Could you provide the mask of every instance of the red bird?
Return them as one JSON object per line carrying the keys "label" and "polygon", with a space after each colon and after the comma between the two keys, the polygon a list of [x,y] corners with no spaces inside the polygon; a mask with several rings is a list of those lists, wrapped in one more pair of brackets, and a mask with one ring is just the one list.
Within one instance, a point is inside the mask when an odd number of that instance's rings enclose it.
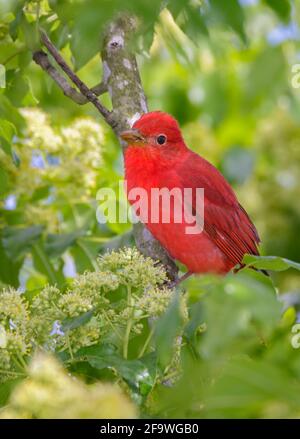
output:
{"label": "red bird", "polygon": [[[204,224],[202,233],[192,234],[187,233],[187,227],[191,225],[183,219],[180,223],[175,223],[172,216],[170,223],[163,222],[161,216],[155,223],[146,218],[150,210],[150,205],[140,209],[138,213],[141,219],[154,236],[167,250],[171,257],[186,265],[190,273],[214,273],[225,274],[238,264],[242,264],[243,257],[246,253],[259,255],[257,246],[260,241],[256,228],[243,208],[239,203],[235,194],[229,184],[218,170],[206,160],[189,149],[184,142],[178,123],[172,116],[166,113],[155,111],[142,115],[140,119],[134,123],[132,129],[121,133],[121,138],[129,144],[125,150],[125,177],[127,181],[127,196],[132,189],[141,188],[145,190],[150,200],[151,188],[180,188],[181,192],[185,188],[192,188],[193,194],[190,212],[195,216],[196,206],[195,188],[204,188]],[[134,200],[130,199],[129,203],[134,204]]]}

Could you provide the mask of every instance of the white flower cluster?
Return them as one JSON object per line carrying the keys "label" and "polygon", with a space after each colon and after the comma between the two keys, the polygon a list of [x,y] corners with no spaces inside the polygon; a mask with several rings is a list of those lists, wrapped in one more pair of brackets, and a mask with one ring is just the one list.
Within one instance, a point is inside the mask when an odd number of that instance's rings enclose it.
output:
{"label": "white flower cluster", "polygon": [[15,388],[10,398],[9,404],[0,412],[0,419],[35,418],[49,419],[90,418],[134,418],[138,415],[135,407],[116,385],[104,383],[100,383],[88,385],[77,379],[68,375],[61,365],[52,357],[43,353],[38,353],[34,358],[29,368],[29,378],[25,380]]}
{"label": "white flower cluster", "polygon": [[[9,189],[17,198],[18,205],[26,204],[24,211],[26,220],[29,224],[33,222],[43,224],[52,232],[57,232],[59,226],[60,206],[86,202],[94,200],[103,163],[103,156],[104,132],[102,126],[91,118],[79,118],[75,120],[67,127],[54,127],[46,114],[37,108],[25,108],[20,111],[26,122],[26,128],[23,138],[16,139],[14,149],[20,161],[19,168],[13,164],[11,158],[0,150],[0,162],[9,176],[8,183]],[[40,196],[42,187],[46,195]]]}
{"label": "white flower cluster", "polygon": [[97,264],[98,271],[86,272],[73,280],[71,284],[64,289],[60,289],[55,286],[46,286],[29,301],[21,294],[15,290],[5,288],[0,291],[1,306],[0,313],[0,371],[2,379],[24,372],[24,365],[29,355],[38,347],[54,352],[67,351],[72,357],[79,348],[103,342],[112,342],[122,350],[126,344],[126,351],[131,338],[141,333],[149,318],[156,318],[164,312],[172,299],[172,291],[163,285],[166,280],[166,272],[150,258],[145,257],[135,248],[125,248],[118,251],[108,252],[99,258]]}

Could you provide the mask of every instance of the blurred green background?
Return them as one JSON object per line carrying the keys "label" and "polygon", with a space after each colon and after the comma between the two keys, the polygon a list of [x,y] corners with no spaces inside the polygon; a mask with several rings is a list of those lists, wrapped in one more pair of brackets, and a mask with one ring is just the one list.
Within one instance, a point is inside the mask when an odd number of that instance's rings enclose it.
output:
{"label": "blurred green background", "polygon": [[[31,59],[32,51],[39,47],[38,26],[45,28],[65,58],[89,86],[94,86],[103,75],[99,52],[99,34],[116,13],[128,10],[139,17],[140,27],[133,44],[150,110],[166,110],[178,119],[188,146],[217,166],[236,190],[240,201],[256,224],[262,240],[261,251],[263,255],[274,255],[300,262],[300,78],[296,75],[300,68],[300,3],[286,0],[174,1],[117,1],[76,0],[8,1],[0,0],[0,64],[4,66],[6,83],[0,92],[0,281],[6,291],[9,285],[32,297],[49,284],[56,285],[63,291],[76,275],[97,269],[96,256],[106,250],[133,244],[130,224],[98,224],[96,218],[96,192],[101,187],[116,188],[123,173],[122,154],[116,138],[91,105],[80,106],[70,101]],[[272,280],[279,294],[287,298],[285,324],[281,321],[278,302],[267,290],[275,290],[271,283],[247,271],[239,277],[222,280],[212,278],[194,279],[188,285],[188,321],[182,326],[172,313],[178,304],[171,302],[165,324],[170,332],[171,345],[184,326],[186,341],[183,346],[191,345],[197,352],[195,365],[183,347],[181,360],[182,378],[176,388],[163,385],[151,393],[151,413],[172,416],[247,416],[278,417],[299,416],[299,401],[295,395],[299,385],[299,353],[291,348],[288,338],[291,326],[296,320],[300,289],[299,274],[296,270],[279,271],[272,274]],[[249,328],[251,318],[258,321],[258,332],[273,341],[260,342]],[[194,391],[187,382],[192,375],[194,382],[193,388],[205,389],[191,407],[186,408]],[[210,318],[216,333],[210,332],[199,349],[199,341]],[[213,390],[205,388],[215,372],[219,380]],[[222,349],[217,342],[222,332],[228,339]],[[207,298],[202,311],[202,297],[206,297],[207,286],[215,292]],[[166,407],[170,391],[177,407]],[[254,366],[249,365],[247,355],[258,359]],[[178,321],[178,332],[170,327],[170,321]],[[109,97],[105,95],[100,99],[109,107]],[[215,315],[227,313],[221,322]],[[2,323],[6,332],[8,313]],[[223,359],[230,358],[231,363],[224,366]],[[25,349],[24,358],[29,361],[30,356]],[[253,375],[248,383],[242,379]],[[159,341],[154,351],[159,354]],[[234,296],[226,295],[231,288]],[[232,319],[236,325],[230,331]]]}

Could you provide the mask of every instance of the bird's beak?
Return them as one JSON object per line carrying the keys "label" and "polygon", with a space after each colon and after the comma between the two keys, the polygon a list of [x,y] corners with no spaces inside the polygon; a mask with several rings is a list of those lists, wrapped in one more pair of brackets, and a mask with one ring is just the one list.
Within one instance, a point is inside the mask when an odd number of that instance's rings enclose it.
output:
{"label": "bird's beak", "polygon": [[129,144],[137,143],[139,144],[143,144],[145,143],[145,139],[143,135],[141,134],[139,130],[135,129],[129,129],[131,130],[127,130],[120,133],[120,137]]}

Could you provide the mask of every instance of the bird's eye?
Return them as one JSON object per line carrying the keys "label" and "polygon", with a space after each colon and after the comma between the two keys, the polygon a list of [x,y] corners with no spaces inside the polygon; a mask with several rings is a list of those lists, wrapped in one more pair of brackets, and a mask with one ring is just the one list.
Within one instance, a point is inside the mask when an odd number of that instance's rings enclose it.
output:
{"label": "bird's eye", "polygon": [[157,142],[157,144],[162,145],[166,143],[167,139],[168,138],[164,135],[162,134],[158,136],[156,140]]}

